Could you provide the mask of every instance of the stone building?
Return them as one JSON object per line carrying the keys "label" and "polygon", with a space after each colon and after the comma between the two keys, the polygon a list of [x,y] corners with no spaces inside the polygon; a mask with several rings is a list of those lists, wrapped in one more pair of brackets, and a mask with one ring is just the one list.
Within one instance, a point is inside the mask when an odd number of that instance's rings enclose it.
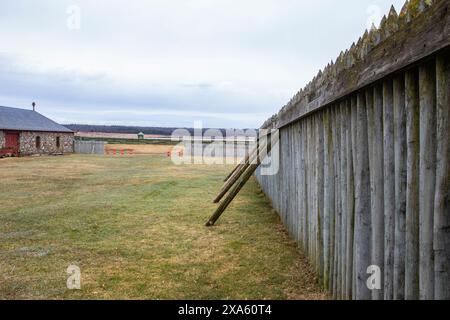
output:
{"label": "stone building", "polygon": [[0,156],[10,155],[18,156],[22,156],[38,154],[57,154],[72,153],[74,149],[74,133],[70,130],[33,110],[30,110],[0,106]]}

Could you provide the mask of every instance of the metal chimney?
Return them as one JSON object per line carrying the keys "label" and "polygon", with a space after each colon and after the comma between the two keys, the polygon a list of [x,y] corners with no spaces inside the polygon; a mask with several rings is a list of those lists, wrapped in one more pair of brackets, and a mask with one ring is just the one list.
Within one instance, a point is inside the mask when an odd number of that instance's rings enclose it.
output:
{"label": "metal chimney", "polygon": [[34,112],[35,110],[36,103],[34,102],[32,102],[32,107]]}

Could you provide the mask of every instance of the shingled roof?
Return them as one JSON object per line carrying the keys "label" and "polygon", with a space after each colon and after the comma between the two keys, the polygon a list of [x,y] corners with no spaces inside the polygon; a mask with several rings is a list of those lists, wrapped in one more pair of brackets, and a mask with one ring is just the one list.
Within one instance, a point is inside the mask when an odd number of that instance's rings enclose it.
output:
{"label": "shingled roof", "polygon": [[64,132],[69,133],[74,132],[67,128],[51,120],[35,111],[23,109],[8,107],[0,106],[0,130],[8,130],[31,131],[54,132]]}

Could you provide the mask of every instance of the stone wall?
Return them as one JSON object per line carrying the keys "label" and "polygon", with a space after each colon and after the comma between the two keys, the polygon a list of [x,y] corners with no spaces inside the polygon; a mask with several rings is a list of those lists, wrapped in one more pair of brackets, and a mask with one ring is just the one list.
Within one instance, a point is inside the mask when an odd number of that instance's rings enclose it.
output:
{"label": "stone wall", "polygon": [[3,148],[4,148],[5,142],[5,137],[4,132],[0,130],[0,149]]}
{"label": "stone wall", "polygon": [[[20,155],[42,154],[65,153],[72,153],[74,146],[74,133],[64,133],[42,132],[20,132]],[[40,148],[37,148],[36,143],[37,137],[40,137]],[[60,144],[59,149],[57,146],[57,137],[60,137]]]}

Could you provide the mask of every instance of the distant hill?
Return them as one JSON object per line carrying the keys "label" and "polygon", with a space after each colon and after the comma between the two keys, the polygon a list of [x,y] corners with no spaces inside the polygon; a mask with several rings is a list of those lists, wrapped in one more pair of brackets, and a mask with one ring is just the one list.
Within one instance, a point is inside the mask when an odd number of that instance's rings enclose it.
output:
{"label": "distant hill", "polygon": [[[111,125],[113,126],[99,125],[70,124],[64,126],[75,132],[96,132],[115,133],[119,133],[136,134],[140,132],[147,134],[161,135],[170,136],[173,131],[180,128],[170,127],[149,127],[127,126],[119,126]],[[181,128],[187,130],[193,135],[195,129],[191,128]],[[219,129],[224,136],[227,129]],[[204,128],[203,132],[209,129],[208,128]],[[246,128],[242,130],[247,130]]]}

